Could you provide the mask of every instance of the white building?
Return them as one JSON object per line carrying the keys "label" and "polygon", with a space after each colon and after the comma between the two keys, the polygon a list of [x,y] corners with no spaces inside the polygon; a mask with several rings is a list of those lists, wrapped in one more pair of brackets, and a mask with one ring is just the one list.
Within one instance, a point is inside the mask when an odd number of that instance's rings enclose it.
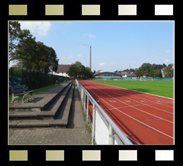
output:
{"label": "white building", "polygon": [[66,77],[70,77],[69,76],[67,73],[71,65],[69,64],[61,64],[57,66],[59,67],[58,68],[56,72],[52,71],[54,72],[52,72],[54,76],[55,75]]}

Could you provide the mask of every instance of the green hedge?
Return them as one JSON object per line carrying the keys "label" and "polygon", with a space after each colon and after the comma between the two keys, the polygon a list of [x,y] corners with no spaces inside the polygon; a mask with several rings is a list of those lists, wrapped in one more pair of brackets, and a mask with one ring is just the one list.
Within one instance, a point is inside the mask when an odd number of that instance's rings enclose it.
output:
{"label": "green hedge", "polygon": [[56,80],[60,81],[58,82],[62,82],[66,79],[64,77],[51,75],[44,73],[32,71],[28,71],[26,74],[26,70],[20,69],[16,69],[10,68],[9,71],[9,76],[13,76],[20,77],[22,79],[22,83],[20,84],[26,84],[29,89],[34,89],[39,88],[50,85],[55,83]]}

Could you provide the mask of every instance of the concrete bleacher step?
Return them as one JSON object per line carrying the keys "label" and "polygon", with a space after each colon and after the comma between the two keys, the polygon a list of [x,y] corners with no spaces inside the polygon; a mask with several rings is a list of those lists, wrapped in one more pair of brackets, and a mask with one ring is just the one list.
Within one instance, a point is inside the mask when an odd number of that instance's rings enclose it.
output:
{"label": "concrete bleacher step", "polygon": [[[18,105],[10,107],[9,110],[9,119],[17,119],[22,118],[26,119],[26,118],[30,119],[31,118],[35,119],[39,118],[46,116],[44,117],[54,116],[53,112],[50,111],[45,114],[44,113],[44,109],[48,108],[49,105],[57,100],[61,95],[65,96],[65,94],[68,90],[70,83],[59,87],[60,88],[57,92],[53,91],[43,99],[42,100],[44,101],[41,101],[38,103],[25,103],[21,105],[23,107],[21,107]],[[58,89],[58,86],[57,88]],[[53,102],[50,102],[51,101]],[[41,105],[40,103],[41,102]],[[12,108],[13,107],[13,110]]]}
{"label": "concrete bleacher step", "polygon": [[69,86],[67,86],[60,96],[57,96],[57,99],[53,100],[52,101],[49,106],[45,107],[44,110],[37,113],[35,112],[28,112],[30,113],[24,112],[15,112],[11,114],[10,115],[9,127],[12,128],[24,128],[43,127],[66,127],[68,123],[69,111],[70,111],[73,95],[74,87],[72,82]]}
{"label": "concrete bleacher step", "polygon": [[73,98],[74,88],[75,88],[74,85],[72,85],[70,90],[68,94],[65,99],[64,103],[63,104],[57,111],[54,118],[55,120],[59,120],[59,119],[64,122],[65,122],[65,126],[67,126],[69,118],[69,115],[71,108]]}
{"label": "concrete bleacher step", "polygon": [[[59,86],[55,86],[54,88],[51,88],[52,91],[43,95],[39,95],[37,96],[39,97],[34,97],[34,100],[31,102],[26,103],[22,103],[10,104],[9,107],[9,111],[10,113],[14,112],[18,111],[16,112],[22,112],[20,111],[24,112],[28,111],[29,112],[39,112],[41,111],[57,98],[71,83],[70,81],[69,83],[65,83]],[[37,98],[40,98],[40,96],[43,98],[37,102],[36,101]]]}
{"label": "concrete bleacher step", "polygon": [[32,128],[47,127],[61,127],[65,128],[66,124],[65,126],[66,122],[64,121],[58,120],[54,120],[54,119],[52,120],[11,120],[9,123],[9,127],[12,128]]}

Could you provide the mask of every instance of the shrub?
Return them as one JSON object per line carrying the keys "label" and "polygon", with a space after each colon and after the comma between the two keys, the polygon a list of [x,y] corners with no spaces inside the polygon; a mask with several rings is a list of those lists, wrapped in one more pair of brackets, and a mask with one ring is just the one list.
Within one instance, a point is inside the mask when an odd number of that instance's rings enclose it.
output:
{"label": "shrub", "polygon": [[63,77],[53,75],[49,75],[45,73],[40,72],[30,71],[26,72],[26,70],[20,69],[16,69],[10,68],[9,72],[9,76],[16,76],[21,78],[22,80],[21,84],[26,84],[29,89],[34,89],[39,88],[50,85],[55,83],[56,80],[60,81],[58,82],[63,82],[65,78]]}

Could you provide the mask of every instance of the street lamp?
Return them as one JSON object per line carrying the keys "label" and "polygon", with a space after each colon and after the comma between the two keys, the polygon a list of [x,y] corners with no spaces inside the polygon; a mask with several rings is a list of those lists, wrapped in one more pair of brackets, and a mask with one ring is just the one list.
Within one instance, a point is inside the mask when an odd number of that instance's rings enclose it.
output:
{"label": "street lamp", "polygon": [[90,71],[91,69],[91,54],[92,46],[91,46],[87,44],[81,44],[84,46],[90,46]]}

